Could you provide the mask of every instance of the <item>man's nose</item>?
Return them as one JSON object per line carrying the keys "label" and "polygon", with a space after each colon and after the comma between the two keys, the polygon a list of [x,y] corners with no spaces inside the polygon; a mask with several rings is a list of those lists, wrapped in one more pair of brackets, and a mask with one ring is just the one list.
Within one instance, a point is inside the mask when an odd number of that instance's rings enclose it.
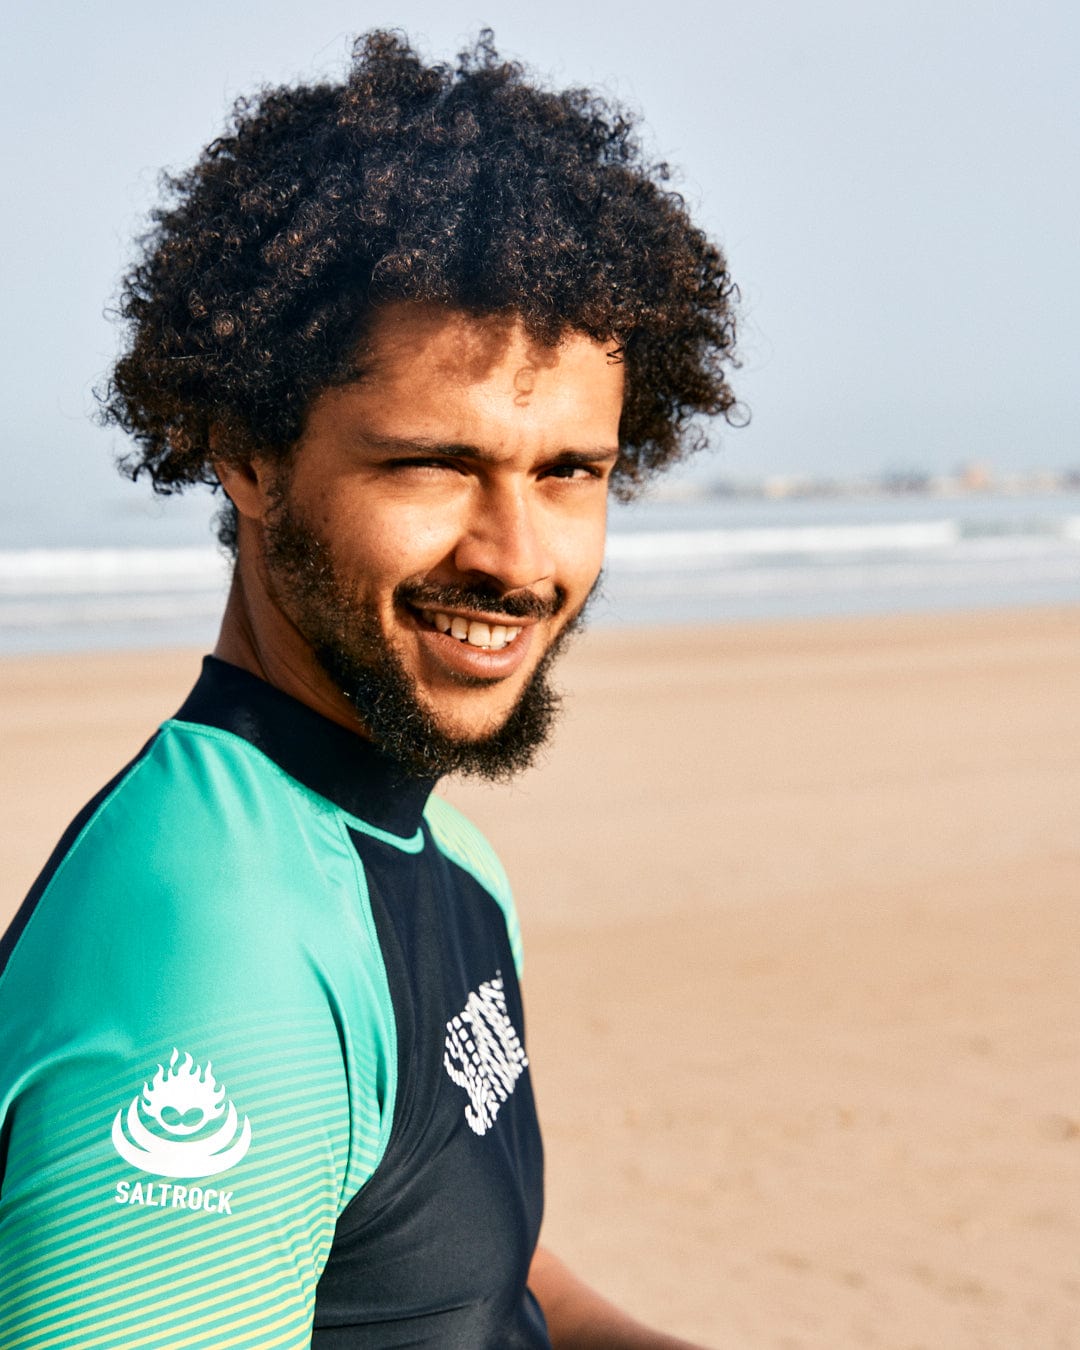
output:
{"label": "man's nose", "polygon": [[554,577],[555,565],[540,504],[531,499],[527,486],[502,484],[492,486],[476,497],[454,554],[455,567],[462,574],[494,580],[505,591],[534,587]]}

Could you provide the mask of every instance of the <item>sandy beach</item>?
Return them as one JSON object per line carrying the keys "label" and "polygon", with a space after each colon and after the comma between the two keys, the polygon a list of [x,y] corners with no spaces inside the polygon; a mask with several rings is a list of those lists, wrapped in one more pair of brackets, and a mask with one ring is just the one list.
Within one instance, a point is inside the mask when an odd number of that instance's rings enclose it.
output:
{"label": "sandy beach", "polygon": [[[530,1055],[547,1136],[547,1241],[599,1286],[642,1316],[721,1349],[1073,1350],[1080,1335],[1080,608],[643,631],[598,631],[582,639],[565,662],[566,715],[546,760],[509,789],[452,784],[446,790],[490,835],[514,880],[525,931]],[[1,820],[0,921],[5,923],[70,817],[178,704],[197,673],[198,654],[184,651],[0,661]]]}

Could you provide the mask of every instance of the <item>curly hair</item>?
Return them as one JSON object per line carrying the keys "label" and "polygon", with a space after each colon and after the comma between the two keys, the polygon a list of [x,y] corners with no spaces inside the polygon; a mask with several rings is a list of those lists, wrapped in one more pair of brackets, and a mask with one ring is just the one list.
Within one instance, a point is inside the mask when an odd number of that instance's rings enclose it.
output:
{"label": "curly hair", "polygon": [[[723,367],[734,365],[736,290],[721,252],[690,220],[680,196],[668,188],[668,166],[646,162],[627,113],[585,90],[550,92],[527,81],[521,65],[501,61],[487,29],[455,67],[423,64],[401,34],[376,30],[357,41],[346,81],[268,90],[235,105],[230,133],[212,142],[190,171],[164,180],[169,202],[155,211],[137,263],[123,280],[118,310],[127,327],[127,344],[100,396],[102,419],[131,433],[138,447],[119,463],[132,478],[148,473],[157,492],[170,493],[197,482],[217,484],[210,456],[241,462],[253,454],[285,456],[301,434],[305,412],[320,390],[357,377],[356,352],[376,308],[399,299],[438,304],[477,314],[515,313],[534,338],[553,345],[569,329],[614,344],[625,362],[626,384],[615,485],[622,495],[703,441],[695,414],[731,415],[736,403]],[[231,541],[228,514],[220,532]]]}

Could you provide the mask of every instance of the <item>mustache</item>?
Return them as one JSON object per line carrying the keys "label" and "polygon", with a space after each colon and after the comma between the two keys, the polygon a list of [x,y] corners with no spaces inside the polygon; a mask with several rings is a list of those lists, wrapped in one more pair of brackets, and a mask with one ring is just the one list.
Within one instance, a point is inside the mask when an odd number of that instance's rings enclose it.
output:
{"label": "mustache", "polygon": [[512,618],[546,619],[559,614],[566,604],[566,590],[557,586],[550,598],[543,598],[527,591],[503,593],[491,587],[415,582],[403,582],[395,589],[394,598],[397,603],[420,609],[431,610],[465,609]]}

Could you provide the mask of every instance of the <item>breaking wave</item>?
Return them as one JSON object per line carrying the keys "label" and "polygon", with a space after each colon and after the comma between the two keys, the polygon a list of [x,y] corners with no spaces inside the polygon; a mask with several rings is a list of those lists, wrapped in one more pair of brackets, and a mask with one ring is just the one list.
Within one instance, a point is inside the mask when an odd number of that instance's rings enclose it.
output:
{"label": "breaking wave", "polygon": [[[600,623],[711,622],[745,618],[1076,601],[1080,598],[1080,522],[1075,495],[1037,501],[985,498],[936,505],[928,500],[819,503],[736,503],[700,500],[681,506],[651,504],[613,512],[606,556],[605,598],[592,611]],[[189,547],[73,547],[0,550],[0,652],[211,643],[227,591],[229,564],[214,546]]]}

